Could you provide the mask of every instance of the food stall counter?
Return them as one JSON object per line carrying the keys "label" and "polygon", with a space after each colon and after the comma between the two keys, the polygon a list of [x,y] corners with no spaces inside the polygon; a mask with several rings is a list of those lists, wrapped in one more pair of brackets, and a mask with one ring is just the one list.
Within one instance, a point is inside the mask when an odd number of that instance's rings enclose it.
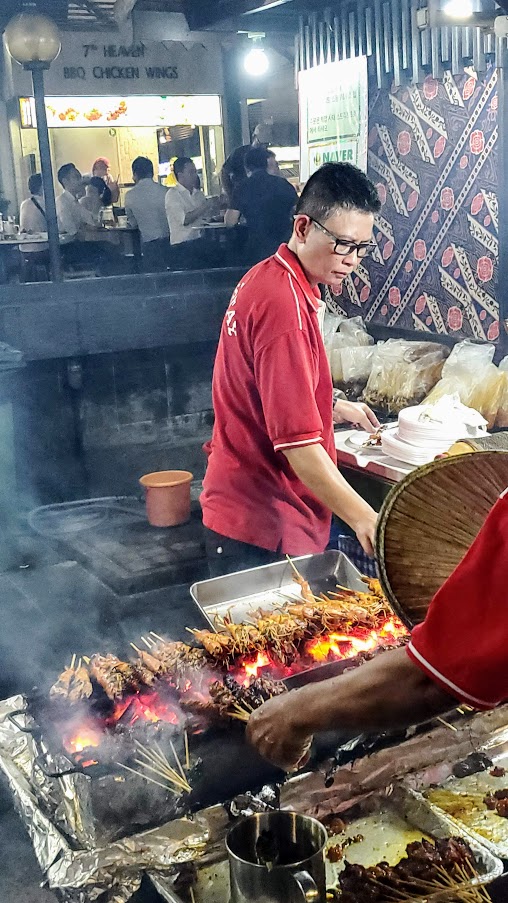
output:
{"label": "food stall counter", "polygon": [[359,442],[359,437],[364,435],[353,429],[340,429],[335,431],[335,445],[337,452],[337,462],[339,467],[344,467],[376,478],[386,483],[393,484],[400,482],[404,477],[415,469],[414,465],[406,464],[389,456],[379,447],[370,447],[364,448]]}

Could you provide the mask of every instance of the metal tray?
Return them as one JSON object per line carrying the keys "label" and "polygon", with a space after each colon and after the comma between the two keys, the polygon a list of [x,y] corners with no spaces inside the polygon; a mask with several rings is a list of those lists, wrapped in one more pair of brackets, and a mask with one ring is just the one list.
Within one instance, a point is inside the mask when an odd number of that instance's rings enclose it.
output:
{"label": "metal tray", "polygon": [[462,831],[466,831],[484,845],[495,855],[508,861],[508,818],[501,817],[486,807],[482,802],[486,793],[508,788],[508,728],[493,735],[489,742],[478,751],[483,752],[492,760],[493,764],[507,769],[504,777],[493,777],[490,773],[490,767],[476,774],[457,779],[453,774],[436,784],[433,772],[423,772],[413,777],[412,784],[421,792],[421,797],[446,817]]}
{"label": "metal tray", "polygon": [[[300,587],[293,579],[291,566],[284,560],[273,564],[195,583],[191,586],[190,591],[193,600],[214,631],[216,627],[214,620],[217,615],[225,616],[226,612],[234,623],[241,623],[260,607],[266,610],[280,607],[283,595],[300,597]],[[294,559],[294,563],[303,577],[309,581],[315,593],[334,591],[337,584],[362,591],[366,588],[359,571],[343,553],[332,549],[321,554],[304,556]]]}
{"label": "metal tray", "polygon": [[[361,833],[364,839],[345,848],[343,861],[335,864],[326,860],[327,878],[327,888],[336,886],[340,871],[344,868],[344,860],[368,867],[384,860],[394,865],[404,857],[407,844],[424,838],[443,839],[452,836],[462,836],[472,849],[479,877],[476,884],[487,885],[504,872],[502,862],[477,840],[452,823],[444,814],[437,811],[427,803],[420,794],[398,786],[391,797],[379,795],[366,801],[357,817],[348,820],[346,812],[347,829],[343,834],[329,837],[327,847],[344,842],[345,837],[353,837]],[[197,882],[193,886],[195,903],[229,903],[229,862],[225,859],[197,870]],[[150,873],[150,877],[159,894],[168,903],[191,903],[191,895],[181,896],[176,892],[171,878]],[[443,899],[442,891],[426,898],[426,903]]]}

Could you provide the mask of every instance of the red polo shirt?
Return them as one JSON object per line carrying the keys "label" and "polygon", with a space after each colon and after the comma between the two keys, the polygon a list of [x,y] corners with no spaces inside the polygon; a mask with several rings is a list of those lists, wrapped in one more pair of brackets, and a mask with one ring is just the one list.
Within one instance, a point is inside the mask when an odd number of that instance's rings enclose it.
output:
{"label": "red polo shirt", "polygon": [[296,555],[323,551],[328,543],[331,514],[295,475],[283,453],[283,449],[321,443],[334,462],[336,458],[333,430],[331,374],[318,325],[319,293],[311,287],[296,257],[284,243],[274,255],[251,269],[243,278],[233,293],[222,327],[213,376],[213,399],[215,422],[211,443],[205,449],[209,456],[201,501],[205,526],[227,537],[274,551]]}
{"label": "red polo shirt", "polygon": [[461,701],[480,709],[489,709],[508,698],[508,500],[507,489],[492,510],[477,538],[465,557],[433,599],[424,622],[414,629],[408,651],[413,662],[446,691]]}

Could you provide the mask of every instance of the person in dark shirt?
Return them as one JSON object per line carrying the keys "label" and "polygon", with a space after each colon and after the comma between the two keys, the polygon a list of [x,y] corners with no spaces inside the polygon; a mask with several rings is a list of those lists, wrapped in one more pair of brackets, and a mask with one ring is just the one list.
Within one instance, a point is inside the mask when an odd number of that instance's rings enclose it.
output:
{"label": "person in dark shirt", "polygon": [[245,164],[247,178],[234,190],[230,208],[226,211],[225,220],[226,227],[233,227],[237,225],[242,215],[246,220],[248,232],[246,255],[248,263],[253,264],[274,254],[280,244],[289,240],[292,228],[292,215],[298,199],[297,193],[292,185],[283,178],[268,173],[269,153],[265,148],[250,148],[246,155]]}
{"label": "person in dark shirt", "polygon": [[251,144],[238,147],[232,152],[226,160],[221,171],[221,183],[223,191],[226,196],[229,206],[231,203],[234,189],[246,179],[245,164],[245,157],[249,150],[256,147],[268,148],[271,142],[271,127],[266,123],[259,123],[253,131]]}

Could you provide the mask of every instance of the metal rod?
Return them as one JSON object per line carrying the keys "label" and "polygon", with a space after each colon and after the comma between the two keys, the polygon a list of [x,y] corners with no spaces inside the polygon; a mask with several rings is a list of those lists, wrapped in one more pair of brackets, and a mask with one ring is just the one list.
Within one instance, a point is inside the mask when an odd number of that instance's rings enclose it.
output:
{"label": "metal rod", "polygon": [[339,42],[339,37],[340,25],[338,17],[334,17],[333,22],[333,33],[334,61],[338,61],[340,59]]}
{"label": "metal rod", "polygon": [[312,59],[312,66],[314,69],[318,64],[318,53],[317,30],[317,14],[313,12],[309,18],[310,26],[311,39]]}
{"label": "metal rod", "polygon": [[45,201],[45,210],[49,249],[51,277],[53,281],[58,282],[62,281],[62,274],[58,228],[49,135],[47,123],[44,90],[44,67],[40,64],[32,63],[27,66],[31,72],[36,114],[37,131],[41,164],[41,170]]}
{"label": "metal rod", "polygon": [[325,23],[321,20],[318,25],[318,36],[319,52],[318,56],[320,65],[322,65],[326,62],[325,55]]}
{"label": "metal rod", "polygon": [[304,30],[305,44],[305,64],[304,68],[307,69],[311,68],[311,49],[310,51],[311,43],[310,26],[306,25]]}

